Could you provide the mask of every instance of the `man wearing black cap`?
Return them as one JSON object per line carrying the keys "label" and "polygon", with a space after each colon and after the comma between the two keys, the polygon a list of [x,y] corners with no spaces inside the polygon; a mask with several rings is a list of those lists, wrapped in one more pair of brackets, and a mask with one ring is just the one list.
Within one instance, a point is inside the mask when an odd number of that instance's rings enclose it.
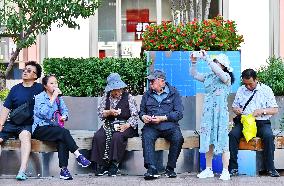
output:
{"label": "man wearing black cap", "polygon": [[181,98],[177,90],[166,82],[166,77],[165,73],[159,70],[155,70],[154,72],[150,74],[147,78],[150,84],[150,90],[146,91],[143,96],[140,107],[139,117],[145,124],[142,130],[142,141],[144,161],[144,165],[147,170],[143,177],[148,180],[158,178],[159,176],[158,172],[155,166],[155,141],[160,137],[164,138],[170,142],[170,146],[167,165],[165,173],[167,177],[174,178],[177,176],[173,169],[176,167],[176,162],[181,150],[184,140],[179,126],[178,121],[183,118],[183,107],[182,103]]}

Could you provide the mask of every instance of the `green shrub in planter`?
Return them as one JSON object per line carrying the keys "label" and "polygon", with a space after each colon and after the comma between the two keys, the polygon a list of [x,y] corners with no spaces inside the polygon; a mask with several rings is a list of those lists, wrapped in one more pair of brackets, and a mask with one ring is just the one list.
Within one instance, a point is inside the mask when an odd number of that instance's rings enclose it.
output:
{"label": "green shrub in planter", "polygon": [[3,101],[5,100],[9,93],[9,89],[4,89],[0,91],[0,100]]}
{"label": "green shrub in planter", "polygon": [[261,82],[269,86],[273,91],[276,96],[283,96],[284,94],[284,66],[283,61],[281,58],[277,58],[273,56],[274,57],[270,57],[267,61],[268,65],[266,66],[261,67],[257,72],[257,75],[260,81]]}
{"label": "green shrub in planter", "polygon": [[135,58],[106,58],[102,59],[96,58],[85,58],[87,59],[79,58],[46,58],[43,63],[44,71],[45,74],[55,74],[59,81],[59,86],[62,91],[64,95],[71,96],[101,96],[103,92],[106,85],[106,79],[108,75],[112,72],[116,72],[120,74],[123,80],[128,86],[129,91],[134,95],[143,94],[144,91],[145,79],[147,71],[147,64],[145,59]]}

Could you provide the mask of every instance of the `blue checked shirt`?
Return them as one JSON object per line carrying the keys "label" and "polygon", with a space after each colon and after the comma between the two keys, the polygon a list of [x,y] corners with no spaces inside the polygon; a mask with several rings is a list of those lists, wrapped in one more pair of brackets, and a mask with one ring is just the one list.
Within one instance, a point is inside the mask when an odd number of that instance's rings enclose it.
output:
{"label": "blue checked shirt", "polygon": [[[34,116],[34,122],[32,126],[32,133],[33,133],[37,126],[41,126],[50,125],[50,122],[49,122],[52,118],[55,111],[58,110],[58,106],[55,100],[52,105],[50,102],[50,100],[46,92],[44,91],[36,96],[35,97]],[[62,97],[59,97],[60,105],[60,109],[62,116],[66,116],[67,119],[68,117],[68,110],[64,102]]]}
{"label": "blue checked shirt", "polygon": [[162,99],[164,99],[168,96],[169,92],[169,87],[166,85],[163,92],[160,94],[156,93],[158,92],[153,91],[152,93],[155,99],[160,103],[164,100]]}
{"label": "blue checked shirt", "polygon": [[[257,109],[274,108],[278,108],[274,94],[271,88],[268,86],[262,83],[258,83],[255,89],[256,91],[255,95],[242,113],[246,115],[252,113]],[[238,90],[235,97],[232,107],[236,107],[243,108],[245,104],[253,93],[254,89],[253,91],[248,90],[243,84]],[[259,117],[256,117],[256,120],[269,120],[271,116],[272,115],[263,115]]]}

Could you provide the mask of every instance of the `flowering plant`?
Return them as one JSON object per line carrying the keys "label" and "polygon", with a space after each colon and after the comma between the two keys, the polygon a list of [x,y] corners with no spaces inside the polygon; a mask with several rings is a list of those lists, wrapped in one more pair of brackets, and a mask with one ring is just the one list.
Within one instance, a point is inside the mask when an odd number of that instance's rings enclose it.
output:
{"label": "flowering plant", "polygon": [[235,21],[224,20],[222,16],[218,16],[212,19],[200,22],[195,19],[193,21],[186,24],[180,24],[176,26],[171,23],[163,21],[161,25],[153,24],[147,27],[146,31],[143,34],[142,47],[146,50],[150,51],[165,50],[180,50],[191,51],[203,49],[209,51],[239,50],[240,45],[244,40],[242,35],[237,34],[236,25]]}

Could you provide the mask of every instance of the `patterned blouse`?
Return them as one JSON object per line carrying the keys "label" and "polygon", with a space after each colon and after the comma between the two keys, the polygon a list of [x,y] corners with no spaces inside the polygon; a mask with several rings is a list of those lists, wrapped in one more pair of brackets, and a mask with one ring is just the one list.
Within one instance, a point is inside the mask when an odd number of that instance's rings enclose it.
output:
{"label": "patterned blouse", "polygon": [[[135,130],[138,125],[138,109],[137,104],[134,98],[131,94],[129,94],[128,99],[131,116],[127,121]],[[101,120],[105,120],[104,116],[103,115],[103,111],[105,110],[106,102],[107,95],[105,94],[104,94],[100,103],[98,107],[98,115]],[[121,97],[117,98],[117,99],[110,96],[110,106],[111,108],[115,108],[119,101],[120,101]]]}

